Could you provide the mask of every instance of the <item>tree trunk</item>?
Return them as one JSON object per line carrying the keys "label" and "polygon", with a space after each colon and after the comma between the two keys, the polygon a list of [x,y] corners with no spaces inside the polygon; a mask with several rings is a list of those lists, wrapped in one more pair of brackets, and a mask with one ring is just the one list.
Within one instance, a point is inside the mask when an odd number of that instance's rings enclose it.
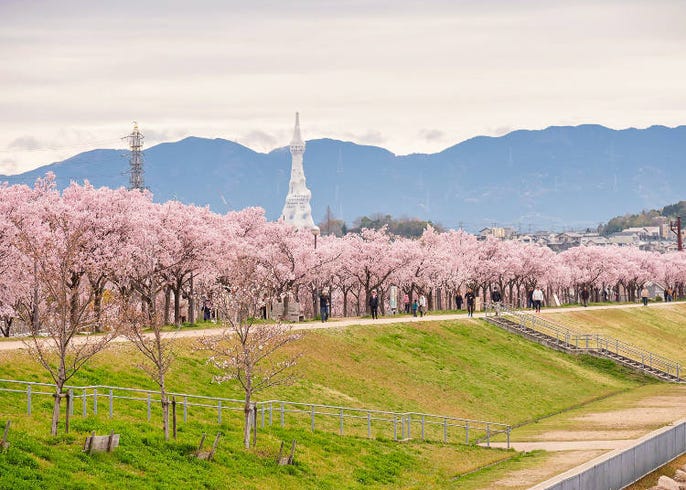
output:
{"label": "tree trunk", "polygon": [[170,318],[169,311],[170,313],[171,295],[171,289],[167,287],[165,287],[164,294],[164,325],[168,325],[172,322],[170,322]]}
{"label": "tree trunk", "polygon": [[51,433],[52,436],[58,436],[58,425],[60,413],[60,409],[62,389],[61,387],[57,387],[54,397],[53,412],[52,416]]}
{"label": "tree trunk", "polygon": [[246,393],[244,409],[244,431],[243,435],[244,439],[244,445],[245,449],[250,449],[250,442],[252,425],[253,417],[253,411],[252,404],[250,400],[250,395],[247,391]]}
{"label": "tree trunk", "polygon": [[194,286],[193,275],[191,274],[189,285],[188,306],[189,304],[188,315],[188,320],[190,324],[195,324],[195,307],[194,290]]}

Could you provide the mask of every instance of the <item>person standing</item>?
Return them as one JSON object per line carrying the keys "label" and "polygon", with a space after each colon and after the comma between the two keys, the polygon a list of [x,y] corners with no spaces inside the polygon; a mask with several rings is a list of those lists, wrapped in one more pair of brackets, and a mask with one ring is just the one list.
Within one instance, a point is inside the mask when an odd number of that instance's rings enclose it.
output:
{"label": "person standing", "polygon": [[406,292],[403,297],[404,311],[407,314],[411,313],[410,312],[410,303],[409,296]]}
{"label": "person standing", "polygon": [[372,290],[370,299],[369,300],[369,304],[371,312],[372,319],[377,319],[378,317],[378,309],[379,301],[376,290]]}
{"label": "person standing", "polygon": [[581,296],[583,306],[586,307],[588,306],[589,292],[587,287],[584,287],[581,292],[580,294],[580,298]]}
{"label": "person standing", "polygon": [[496,287],[491,294],[491,298],[495,312],[496,315],[498,315],[502,300],[502,296],[498,289]]}
{"label": "person standing", "polygon": [[536,313],[540,313],[542,303],[543,303],[544,298],[542,290],[537,286],[534,290],[532,294],[532,299]]}
{"label": "person standing", "polygon": [[417,315],[418,306],[418,302],[416,298],[415,298],[411,306],[413,316],[416,317]]}
{"label": "person standing", "polygon": [[457,309],[457,310],[461,310],[462,309],[463,299],[462,294],[459,292],[458,292],[455,298]]}
{"label": "person standing", "polygon": [[201,309],[203,313],[203,321],[209,321],[211,318],[211,308],[208,299],[203,299],[203,304]]}
{"label": "person standing", "polygon": [[328,321],[329,314],[330,310],[330,298],[327,290],[323,289],[321,293],[319,298],[320,306],[321,321],[324,322]]}
{"label": "person standing", "polygon": [[422,293],[419,297],[419,307],[420,317],[423,317],[424,314],[427,310],[427,299],[425,295]]}
{"label": "person standing", "polygon": [[475,306],[475,296],[471,288],[468,288],[465,297],[467,308],[468,315],[469,317],[473,317],[474,310]]}
{"label": "person standing", "polygon": [[648,288],[644,286],[641,291],[641,297],[643,304],[643,306],[647,306],[648,305],[649,293]]}

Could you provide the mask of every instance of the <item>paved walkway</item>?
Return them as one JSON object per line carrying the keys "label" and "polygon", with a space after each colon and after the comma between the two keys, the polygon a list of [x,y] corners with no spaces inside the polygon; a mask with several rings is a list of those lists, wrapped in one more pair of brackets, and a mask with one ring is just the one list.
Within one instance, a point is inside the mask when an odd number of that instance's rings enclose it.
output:
{"label": "paved walkway", "polygon": [[[446,314],[430,313],[422,317],[416,317],[404,315],[395,315],[387,316],[377,319],[355,317],[341,318],[331,318],[329,322],[314,321],[293,323],[294,330],[308,330],[328,328],[335,328],[360,325],[403,323],[410,323],[426,321],[438,321],[464,319],[468,318],[467,313],[457,314]],[[164,333],[163,337],[182,338],[206,337],[219,335],[222,330],[219,326],[209,328],[199,329],[181,329]],[[545,308],[542,313],[565,312],[600,309],[610,309],[644,307],[640,304],[602,305],[598,306],[554,308]],[[0,351],[13,350],[27,348],[24,340],[17,340],[1,339],[0,344]],[[675,302],[663,303],[653,303],[648,307],[656,307],[679,304]],[[117,336],[112,342],[129,342],[125,336]],[[75,343],[84,342],[88,337],[75,337]],[[474,318],[484,318],[484,312],[474,314]]]}

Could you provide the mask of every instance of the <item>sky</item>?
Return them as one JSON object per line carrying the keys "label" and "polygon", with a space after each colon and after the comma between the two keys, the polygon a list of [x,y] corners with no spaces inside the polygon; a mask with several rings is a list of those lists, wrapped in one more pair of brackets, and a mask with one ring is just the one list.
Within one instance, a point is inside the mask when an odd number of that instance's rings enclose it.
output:
{"label": "sky", "polygon": [[191,136],[228,139],[263,152],[289,144],[296,110],[300,115],[304,140],[326,137],[381,146],[397,154],[437,152],[477,135],[499,136],[517,129],[541,129],[554,125],[600,124],[614,128],[686,125],[686,0],[316,0],[184,1],[0,0],[0,174],[17,174],[94,148],[123,148],[136,120],[145,138],[145,147]]}

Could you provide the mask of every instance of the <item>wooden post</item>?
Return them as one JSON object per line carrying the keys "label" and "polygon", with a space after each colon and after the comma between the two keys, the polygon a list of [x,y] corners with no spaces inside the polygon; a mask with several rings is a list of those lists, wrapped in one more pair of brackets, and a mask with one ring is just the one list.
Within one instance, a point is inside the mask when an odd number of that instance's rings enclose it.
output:
{"label": "wooden post", "polygon": [[9,430],[11,423],[12,422],[8,420],[5,425],[5,427],[2,439],[0,442],[0,450],[4,450],[8,448],[9,447],[9,443],[7,442],[7,438]]}
{"label": "wooden post", "polygon": [[173,396],[172,399],[172,421],[173,433],[173,437],[176,441],[177,435],[177,422],[176,407],[176,403],[175,396]]}
{"label": "wooden post", "polygon": [[66,394],[66,404],[65,425],[65,433],[69,433],[70,424],[71,402],[72,399],[71,394],[71,390],[69,390]]}

